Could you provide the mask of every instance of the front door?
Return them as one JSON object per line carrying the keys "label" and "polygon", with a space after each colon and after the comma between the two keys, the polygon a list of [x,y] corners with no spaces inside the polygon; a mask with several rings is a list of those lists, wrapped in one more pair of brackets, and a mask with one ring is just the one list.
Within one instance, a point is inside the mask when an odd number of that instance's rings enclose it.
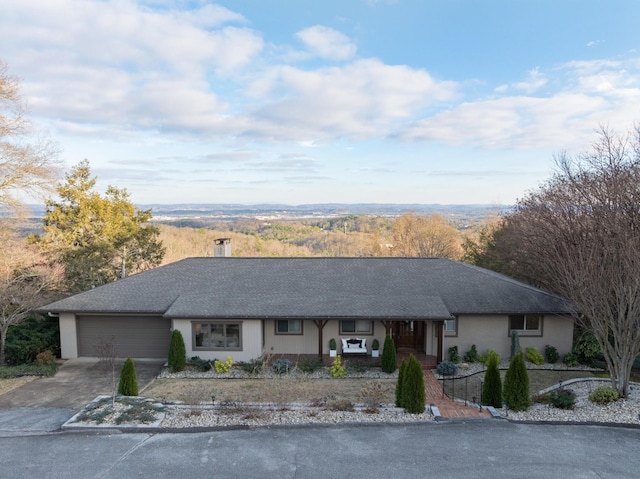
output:
{"label": "front door", "polygon": [[410,349],[417,350],[422,352],[424,349],[424,321],[399,321],[395,323],[395,343],[396,349]]}

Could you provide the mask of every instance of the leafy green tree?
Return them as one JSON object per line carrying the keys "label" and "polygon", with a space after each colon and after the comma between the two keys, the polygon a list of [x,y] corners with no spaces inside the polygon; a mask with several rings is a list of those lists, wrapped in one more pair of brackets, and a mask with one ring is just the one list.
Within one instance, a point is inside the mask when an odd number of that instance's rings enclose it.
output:
{"label": "leafy green tree", "polygon": [[529,382],[528,374],[526,368],[523,352],[521,351],[511,359],[509,367],[505,376],[504,387],[504,397],[507,407],[513,410],[518,411],[526,410],[530,405]]}
{"label": "leafy green tree", "polygon": [[498,408],[502,407],[502,383],[498,366],[499,362],[497,355],[491,355],[488,360],[488,364],[487,369],[482,387],[481,403],[488,406],[498,407]]}
{"label": "leafy green tree", "polygon": [[387,335],[384,342],[383,346],[383,350],[381,362],[381,367],[382,371],[390,374],[394,372],[397,368],[397,361],[395,345],[391,337]]}
{"label": "leafy green tree", "polygon": [[64,266],[67,289],[72,292],[81,291],[116,280],[129,274],[151,268],[160,264],[165,250],[158,238],[159,232],[158,228],[148,223],[152,216],[151,210],[140,211],[130,202],[128,191],[109,186],[104,197],[94,190],[96,178],[91,176],[89,164],[85,159],[66,176],[66,182],[57,188],[60,201],[48,201],[44,221],[44,235],[31,239],[41,245],[54,262]]}
{"label": "leafy green tree", "polygon": [[186,351],[182,333],[178,330],[174,330],[171,337],[168,358],[168,367],[171,372],[179,372],[184,370],[186,365]]}
{"label": "leafy green tree", "polygon": [[407,364],[402,385],[401,397],[403,404],[403,408],[408,412],[414,414],[422,414],[425,410],[425,404],[426,396],[425,391],[424,374],[420,363],[412,353]]}
{"label": "leafy green tree", "polygon": [[135,366],[130,356],[124,363],[121,371],[118,389],[118,394],[126,396],[138,396],[138,386]]}

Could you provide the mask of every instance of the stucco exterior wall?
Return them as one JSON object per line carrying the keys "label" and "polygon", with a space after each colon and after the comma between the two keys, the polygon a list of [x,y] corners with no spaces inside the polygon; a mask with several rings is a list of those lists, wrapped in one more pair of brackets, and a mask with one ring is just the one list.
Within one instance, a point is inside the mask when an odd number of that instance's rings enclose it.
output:
{"label": "stucco exterior wall", "polygon": [[[511,340],[509,333],[509,315],[460,315],[458,319],[457,336],[445,336],[443,344],[443,355],[445,360],[448,356],[447,351],[449,347],[457,345],[461,357],[475,344],[480,354],[489,349],[495,349],[504,359],[510,356]],[[573,339],[573,321],[570,316],[550,315],[544,315],[542,322],[542,336],[519,335],[519,340],[522,350],[528,347],[535,347],[540,353],[544,355],[544,346],[548,344],[556,347],[559,353],[563,355],[571,351]]]}
{"label": "stucco exterior wall", "polygon": [[192,326],[192,322],[199,322],[202,320],[180,319],[174,319],[172,322],[172,328],[180,331],[184,339],[187,358],[197,356],[201,358],[210,360],[215,359],[225,360],[230,355],[234,361],[248,361],[262,355],[262,320],[245,320],[239,321],[241,324],[242,346],[242,350],[221,350],[217,351],[195,350]]}
{"label": "stucco exterior wall", "polygon": [[[275,334],[275,320],[265,320],[265,352],[269,354],[318,354],[318,328],[312,320],[303,320],[303,335],[283,334]],[[385,333],[385,329],[380,321],[374,321],[373,330],[373,335],[355,333],[347,334],[340,334],[339,324],[339,320],[329,320],[323,329],[322,348],[322,354],[329,355],[329,342],[331,338],[335,338],[338,348],[338,354],[341,354],[341,339],[353,337],[366,338],[368,353],[371,354],[371,343],[375,337],[379,340],[381,352],[384,343]]]}
{"label": "stucco exterior wall", "polygon": [[78,356],[77,331],[76,318],[74,313],[61,313],[59,317],[60,338],[61,346],[61,359],[71,359],[79,357]]}

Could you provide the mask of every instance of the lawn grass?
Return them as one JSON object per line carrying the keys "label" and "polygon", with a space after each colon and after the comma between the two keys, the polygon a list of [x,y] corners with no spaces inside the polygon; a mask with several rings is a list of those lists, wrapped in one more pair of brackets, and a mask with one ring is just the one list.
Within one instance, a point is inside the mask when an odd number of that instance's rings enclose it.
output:
{"label": "lawn grass", "polygon": [[154,381],[144,392],[145,397],[166,401],[179,401],[188,404],[211,403],[213,395],[216,402],[264,402],[277,403],[300,402],[322,405],[341,400],[356,403],[367,402],[370,395],[377,395],[382,403],[393,403],[395,399],[395,379],[366,379],[362,378],[318,379],[304,378],[284,375],[273,378],[260,379],[159,379]]}

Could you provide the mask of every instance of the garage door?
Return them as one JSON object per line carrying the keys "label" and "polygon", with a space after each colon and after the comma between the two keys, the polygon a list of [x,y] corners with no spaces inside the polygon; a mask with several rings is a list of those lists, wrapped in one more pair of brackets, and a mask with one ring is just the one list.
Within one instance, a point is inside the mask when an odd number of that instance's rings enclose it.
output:
{"label": "garage door", "polygon": [[99,357],[99,344],[110,343],[114,345],[117,357],[148,358],[167,358],[171,333],[170,328],[170,320],[162,317],[118,317],[96,316],[79,316],[77,320],[78,348],[79,356]]}

